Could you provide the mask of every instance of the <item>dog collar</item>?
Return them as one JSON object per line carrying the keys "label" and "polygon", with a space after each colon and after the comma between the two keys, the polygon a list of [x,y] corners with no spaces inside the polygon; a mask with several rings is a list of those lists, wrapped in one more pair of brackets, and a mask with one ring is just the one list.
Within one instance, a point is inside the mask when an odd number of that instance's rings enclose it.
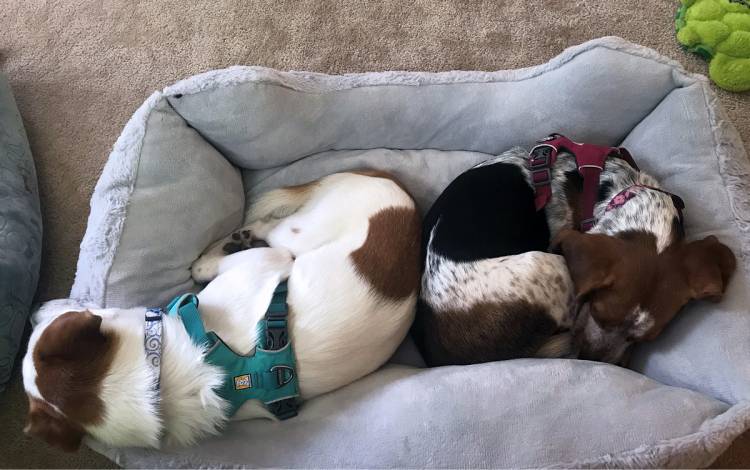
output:
{"label": "dog collar", "polygon": [[585,232],[591,229],[595,223],[594,212],[599,184],[600,175],[603,170],[606,160],[612,155],[623,159],[638,172],[638,167],[627,150],[623,148],[602,146],[591,144],[575,142],[560,134],[555,133],[540,141],[539,145],[532,148],[528,158],[528,166],[535,191],[535,205],[537,210],[541,210],[549,201],[552,195],[551,182],[551,168],[555,163],[559,152],[565,150],[574,156],[579,173],[583,178],[583,189],[581,197],[581,206],[582,216],[580,224],[581,231]]}
{"label": "dog collar", "polygon": [[162,346],[162,336],[163,326],[162,319],[164,312],[161,308],[148,308],[145,314],[144,341],[144,348],[148,367],[152,370],[152,374],[155,378],[152,388],[157,392],[157,398],[160,385]]}
{"label": "dog collar", "polygon": [[251,355],[243,356],[230,349],[215,332],[206,331],[198,310],[198,298],[192,294],[187,294],[176,297],[167,307],[167,315],[179,317],[193,342],[205,349],[205,361],[221,368],[225,372],[224,381],[216,392],[230,404],[230,417],[248,400],[258,400],[281,421],[297,415],[297,400],[299,390],[294,353],[289,337],[287,324],[288,308],[286,300],[287,296],[287,282],[282,282],[275,290],[265,316],[258,324],[258,337],[256,349]]}
{"label": "dog collar", "polygon": [[[144,348],[147,365],[150,369],[154,378],[151,389],[154,393],[155,406],[157,413],[160,412],[160,388],[163,328],[163,320],[164,311],[160,308],[148,308],[145,313],[144,336]],[[163,433],[163,426],[158,436],[160,440]]]}
{"label": "dog collar", "polygon": [[652,186],[640,184],[634,184],[624,189],[611,198],[605,209],[606,212],[616,209],[622,206],[642,192],[649,190],[660,192],[669,196],[671,199],[678,213],[678,217],[680,224],[683,224],[683,211],[685,207],[684,201],[677,195],[661,189]]}

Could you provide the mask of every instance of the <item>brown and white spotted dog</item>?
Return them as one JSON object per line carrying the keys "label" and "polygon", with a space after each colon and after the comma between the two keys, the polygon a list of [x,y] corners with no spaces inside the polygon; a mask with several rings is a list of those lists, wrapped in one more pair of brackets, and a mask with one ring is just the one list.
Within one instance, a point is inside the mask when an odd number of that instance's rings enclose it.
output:
{"label": "brown and white spotted dog", "polygon": [[[210,281],[198,295],[198,311],[207,330],[216,332],[234,352],[245,356],[256,348],[258,321],[264,317],[276,285],[288,278],[289,333],[294,349],[301,399],[308,399],[343,386],[375,370],[389,358],[406,335],[414,315],[419,279],[420,219],[413,200],[392,178],[378,172],[332,174],[312,183],[270,191],[253,202],[246,217],[247,226],[208,249],[192,266],[193,277],[200,282]],[[111,446],[137,446],[158,447],[162,444],[190,445],[200,438],[217,432],[227,419],[227,403],[216,391],[226,378],[221,369],[204,360],[204,349],[193,342],[179,319],[166,315],[162,320],[161,365],[155,369],[144,348],[145,307],[126,309],[87,309],[68,300],[48,303],[36,314],[36,323],[23,364],[24,385],[30,401],[27,432],[65,449],[76,450],[85,434]],[[268,416],[268,412],[254,400],[245,402],[231,419]],[[255,238],[263,239],[270,247],[247,249]]]}
{"label": "brown and white spotted dog", "polygon": [[529,168],[529,154],[521,148],[515,148],[456,177],[435,202],[423,223],[423,267],[422,286],[414,334],[427,362],[432,365],[463,364],[523,357],[577,357],[622,364],[630,344],[654,339],[687,302],[693,299],[720,299],[735,268],[735,256],[713,236],[690,242],[685,240],[680,210],[669,193],[659,189],[658,181],[619,158],[606,158],[596,192],[590,197],[595,221],[587,234],[577,230],[585,215],[584,181],[575,158],[568,152],[560,152],[548,175],[551,197],[539,211],[533,175]]}

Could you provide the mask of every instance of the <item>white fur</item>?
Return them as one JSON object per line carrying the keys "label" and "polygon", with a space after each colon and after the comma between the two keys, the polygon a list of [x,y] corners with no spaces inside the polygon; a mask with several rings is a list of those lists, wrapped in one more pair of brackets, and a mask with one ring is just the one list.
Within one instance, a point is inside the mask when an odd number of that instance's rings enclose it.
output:
{"label": "white fur", "polygon": [[[193,275],[204,278],[219,275],[200,295],[201,311],[208,327],[229,332],[222,338],[232,347],[253,349],[255,342],[255,328],[220,328],[228,316],[238,316],[237,325],[255,325],[264,314],[275,285],[289,275],[290,332],[297,357],[301,394],[307,398],[338,388],[379,367],[392,353],[405,336],[413,315],[416,293],[403,301],[385,301],[372,294],[374,289],[353,267],[349,254],[361,246],[367,237],[370,216],[388,207],[414,208],[413,202],[393,181],[346,173],[325,177],[309,194],[309,200],[296,212],[282,219],[268,220],[274,208],[298,205],[298,201],[284,201],[276,190],[268,193],[252,206],[246,217],[251,223],[241,230],[251,230],[254,235],[267,241],[273,248],[256,248],[224,257],[214,249],[193,264]],[[237,311],[240,302],[255,300],[256,306]],[[253,282],[252,299],[247,299],[246,286]],[[233,302],[226,299],[233,295],[246,297]],[[277,200],[276,204],[267,204],[266,198]]]}
{"label": "white fur", "polygon": [[88,310],[102,318],[102,331],[116,333],[118,346],[111,366],[102,383],[100,398],[105,406],[105,418],[100,425],[85,426],[86,431],[98,440],[109,445],[159,447],[161,437],[166,444],[187,445],[206,435],[216,433],[225,421],[225,403],[211,389],[222,382],[222,372],[217,368],[203,362],[203,351],[192,343],[180,322],[172,318],[164,317],[160,397],[154,393],[152,386],[156,379],[146,361],[144,351],[144,309],[99,309],[63,302],[54,301],[46,304],[35,316],[38,323],[32,335],[23,365],[24,385],[28,394],[44,400],[35,383],[36,374],[31,353],[44,329],[58,316],[66,312]]}
{"label": "white fur", "polygon": [[629,332],[634,338],[639,339],[652,329],[655,323],[653,315],[648,311],[640,307],[638,307],[633,314],[633,324],[629,331]]}
{"label": "white fur", "polygon": [[[225,256],[220,249],[231,237],[214,244],[191,268],[196,279],[212,280],[199,295],[199,309],[207,330],[214,330],[233,350],[246,355],[255,348],[257,322],[264,316],[277,283],[288,278],[289,326],[295,352],[302,399],[307,399],[346,385],[381,366],[404,338],[413,318],[416,293],[398,302],[381,297],[353,265],[349,255],[363,245],[368,235],[369,217],[388,207],[414,208],[414,202],[391,180],[346,173],[328,176],[305,191],[273,190],[251,207],[246,219],[253,222],[246,227],[267,240],[272,248],[256,248]],[[112,367],[103,381],[101,396],[106,408],[103,423],[85,428],[94,438],[113,446],[158,446],[161,434],[167,444],[190,445],[203,436],[217,432],[226,419],[226,403],[212,390],[222,382],[221,370],[202,361],[204,352],[194,345],[180,323],[172,318],[164,318],[160,398],[151,390],[156,377],[146,363],[143,345],[144,309],[88,309],[102,317],[102,331],[113,331],[119,339]],[[27,393],[43,400],[36,386],[32,352],[44,328],[60,314],[72,310],[69,302],[56,302],[40,311],[24,364],[24,379]],[[246,402],[233,418],[240,419],[270,416],[257,402]]]}
{"label": "white fur", "polygon": [[471,262],[455,262],[428,250],[426,261],[426,272],[422,279],[422,299],[436,312],[456,310],[469,311],[478,302],[512,302],[520,300],[544,307],[552,318],[561,326],[569,327],[571,319],[570,310],[574,304],[573,285],[562,256],[536,251],[509,256],[487,259]]}

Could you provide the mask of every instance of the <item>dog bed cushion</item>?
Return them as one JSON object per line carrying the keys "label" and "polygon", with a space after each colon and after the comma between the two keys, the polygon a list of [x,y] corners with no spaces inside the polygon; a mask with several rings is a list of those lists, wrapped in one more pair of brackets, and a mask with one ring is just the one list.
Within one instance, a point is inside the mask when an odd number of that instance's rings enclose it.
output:
{"label": "dog bed cushion", "polygon": [[101,306],[162,305],[177,293],[196,288],[187,269],[207,245],[241,225],[244,203],[267,189],[304,182],[332,172],[369,166],[394,172],[412,192],[423,212],[456,174],[515,145],[530,146],[538,138],[559,131],[579,141],[628,146],[641,165],[687,202],[686,229],[693,238],[715,233],[741,258],[737,272],[721,304],[691,304],[656,342],[636,348],[630,370],[604,364],[572,360],[518,360],[461,367],[419,368],[420,358],[408,340],[388,366],[351,385],[303,404],[299,417],[279,423],[260,420],[231,423],[223,434],[190,448],[153,450],[94,447],[124,466],[153,467],[181,466],[368,467],[502,467],[583,466],[677,467],[709,465],[750,423],[750,291],[747,255],[750,245],[750,195],[747,187],[748,161],[737,134],[725,118],[705,77],[686,73],[678,64],[647,49],[610,36],[573,47],[544,65],[511,71],[424,73],[390,72],[336,76],[245,67],[208,72],[180,82],[152,95],[135,113],[118,140],[95,191],[71,298]]}
{"label": "dog bed cushion", "polygon": [[0,392],[4,389],[10,377],[36,288],[40,269],[42,226],[35,169],[23,124],[7,79],[0,74]]}

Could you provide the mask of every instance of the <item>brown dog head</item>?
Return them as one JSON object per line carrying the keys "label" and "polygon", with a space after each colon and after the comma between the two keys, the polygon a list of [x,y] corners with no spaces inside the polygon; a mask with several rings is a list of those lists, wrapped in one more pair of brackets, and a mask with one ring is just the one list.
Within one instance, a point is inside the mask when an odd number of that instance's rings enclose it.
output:
{"label": "brown dog head", "polygon": [[28,423],[24,431],[28,434],[40,438],[52,445],[71,452],[77,450],[85,434],[85,426],[99,424],[103,419],[104,405],[99,395],[100,385],[111,364],[116,336],[101,332],[102,318],[88,311],[80,312],[71,311],[58,316],[45,327],[39,336],[33,335],[30,341],[29,350],[24,361],[24,381],[29,401]]}
{"label": "brown dog head", "polygon": [[575,330],[581,358],[615,363],[620,362],[628,346],[633,342],[653,340],[689,301],[695,299],[720,300],[736,267],[736,260],[730,249],[712,236],[693,242],[677,241],[658,253],[655,236],[646,232],[624,232],[614,236],[581,233],[573,230],[563,230],[554,241],[551,248],[564,256],[574,283],[580,308]]}

